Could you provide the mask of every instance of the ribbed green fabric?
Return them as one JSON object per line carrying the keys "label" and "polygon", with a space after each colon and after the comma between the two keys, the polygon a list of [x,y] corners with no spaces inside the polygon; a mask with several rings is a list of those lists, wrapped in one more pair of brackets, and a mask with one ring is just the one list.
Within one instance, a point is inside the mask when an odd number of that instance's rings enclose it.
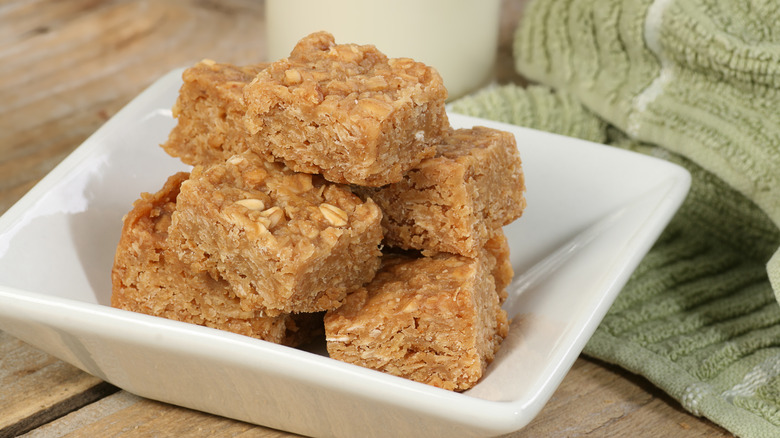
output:
{"label": "ribbed green fabric", "polygon": [[[526,77],[572,93],[594,112],[635,139],[663,146],[694,161],[755,202],[780,227],[780,64],[780,2],[772,0],[537,0],[530,3],[519,26],[514,48],[517,69]],[[780,254],[779,250],[766,266],[776,294],[780,301]]]}
{"label": "ribbed green fabric", "polygon": [[571,92],[539,86],[524,88],[508,85],[491,87],[450,104],[452,111],[595,141],[666,159],[686,167],[692,174],[692,186],[688,197],[662,236],[634,273],[585,349],[586,354],[617,364],[645,377],[679,401],[689,412],[707,417],[740,437],[780,437],[780,312],[764,264],[780,244],[780,233],[768,216],[751,200],[696,163],[664,148],[634,141],[589,110]]}
{"label": "ribbed green fabric", "polygon": [[606,142],[607,137],[606,123],[583,108],[581,102],[569,93],[554,93],[548,87],[534,86],[523,88],[512,85],[490,87],[475,96],[450,103],[450,108],[456,111],[506,123],[532,127],[541,130],[600,143]]}

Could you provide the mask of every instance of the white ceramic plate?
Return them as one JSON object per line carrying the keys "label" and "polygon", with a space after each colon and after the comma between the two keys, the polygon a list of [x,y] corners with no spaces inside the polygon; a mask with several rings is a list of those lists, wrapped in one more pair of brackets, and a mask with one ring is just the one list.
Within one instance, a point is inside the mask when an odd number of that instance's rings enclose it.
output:
{"label": "white ceramic plate", "polygon": [[517,275],[506,308],[514,318],[508,339],[482,381],[468,393],[454,393],[333,360],[323,356],[324,347],[305,352],[229,333],[110,308],[110,270],[123,216],[141,191],[156,192],[171,173],[187,168],[158,148],[174,124],[170,111],[181,82],[181,70],[167,74],[111,119],[0,218],[0,329],[115,385],[142,396],[271,427],[313,436],[481,436],[501,434],[522,428],[541,410],[584,346],[626,280],[682,202],[691,179],[684,169],[660,160],[588,142],[452,114],[451,123],[458,128],[485,124],[515,133],[526,173],[528,207],[522,218],[506,228]]}

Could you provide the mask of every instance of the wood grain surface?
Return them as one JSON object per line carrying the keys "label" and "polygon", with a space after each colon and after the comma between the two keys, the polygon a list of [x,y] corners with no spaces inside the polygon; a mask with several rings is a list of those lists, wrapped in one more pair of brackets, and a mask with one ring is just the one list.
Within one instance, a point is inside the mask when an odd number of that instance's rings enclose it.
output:
{"label": "wood grain surface", "polygon": [[[5,1],[0,4],[0,213],[5,211],[59,162],[138,93],[169,70],[208,58],[241,65],[265,60],[263,1],[217,0],[113,1],[77,0],[55,1]],[[161,436],[214,437],[282,437],[294,435],[144,399],[111,386],[0,331],[0,437],[24,434],[35,437]],[[582,357],[576,363],[543,411],[527,428],[507,436],[516,437],[630,436],[721,437],[730,435],[712,423],[689,415],[674,401],[643,379],[615,367]],[[501,81],[523,82],[513,71],[509,41],[525,0],[506,0],[502,19],[502,45],[496,77]]]}

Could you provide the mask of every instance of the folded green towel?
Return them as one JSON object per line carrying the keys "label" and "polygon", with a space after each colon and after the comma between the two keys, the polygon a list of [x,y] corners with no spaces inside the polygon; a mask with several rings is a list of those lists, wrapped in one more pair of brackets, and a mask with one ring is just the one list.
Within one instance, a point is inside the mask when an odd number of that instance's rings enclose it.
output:
{"label": "folded green towel", "polygon": [[450,104],[454,111],[591,140],[664,158],[688,168],[693,178],[690,194],[672,222],[631,278],[585,349],[585,353],[641,374],[676,399],[693,414],[704,416],[741,437],[779,437],[780,433],[780,287],[780,231],[780,112],[780,25],[780,8],[774,1],[666,0],[540,0],[532,2],[523,14],[514,45],[519,73],[546,86],[494,86]]}
{"label": "folded green towel", "polygon": [[[519,27],[514,47],[517,69],[526,77],[572,93],[594,112],[635,139],[659,145],[685,156],[716,175],[757,204],[776,225],[780,225],[780,56],[780,3],[774,0],[545,0],[531,2]],[[780,251],[768,263],[768,275],[780,300]]]}

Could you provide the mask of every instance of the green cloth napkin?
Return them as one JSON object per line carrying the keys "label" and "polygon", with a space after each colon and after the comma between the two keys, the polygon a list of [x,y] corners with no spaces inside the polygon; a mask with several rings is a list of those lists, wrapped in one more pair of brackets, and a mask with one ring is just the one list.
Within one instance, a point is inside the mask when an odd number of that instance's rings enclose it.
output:
{"label": "green cloth napkin", "polygon": [[539,0],[530,2],[520,22],[514,45],[517,70],[524,76],[543,85],[490,87],[450,104],[453,111],[577,137],[664,158],[688,168],[693,178],[690,194],[674,219],[632,276],[585,349],[585,354],[616,364],[644,376],[681,403],[691,413],[706,417],[740,437],[780,437],[780,241],[780,15],[780,3],[770,0]]}

